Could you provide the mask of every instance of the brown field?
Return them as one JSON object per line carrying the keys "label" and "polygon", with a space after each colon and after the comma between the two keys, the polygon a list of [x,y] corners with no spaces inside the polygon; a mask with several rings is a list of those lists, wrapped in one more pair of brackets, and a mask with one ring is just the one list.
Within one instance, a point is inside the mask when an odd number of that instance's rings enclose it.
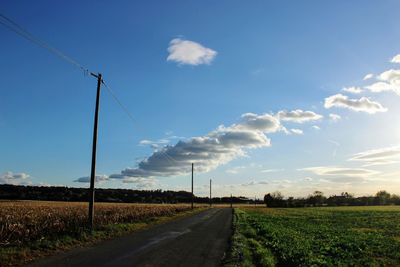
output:
{"label": "brown field", "polygon": [[[0,201],[0,247],[18,246],[29,243],[33,241],[39,241],[45,239],[55,239],[60,236],[66,235],[71,236],[76,236],[87,230],[88,212],[88,203],[57,202],[35,201]],[[172,216],[178,213],[186,211],[190,209],[190,205],[184,204],[138,204],[96,203],[94,221],[96,230],[106,226],[149,221],[158,217],[167,216]]]}

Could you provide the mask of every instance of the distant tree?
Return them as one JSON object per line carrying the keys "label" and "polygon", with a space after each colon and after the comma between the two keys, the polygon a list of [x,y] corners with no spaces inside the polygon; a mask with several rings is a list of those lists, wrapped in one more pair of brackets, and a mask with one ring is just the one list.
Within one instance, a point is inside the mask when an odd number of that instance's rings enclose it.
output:
{"label": "distant tree", "polygon": [[400,205],[400,196],[393,194],[391,196],[391,203],[395,205]]}
{"label": "distant tree", "polygon": [[271,192],[272,197],[277,200],[283,200],[284,196],[283,195],[280,191],[276,191],[272,193]]}
{"label": "distant tree", "polygon": [[285,198],[284,197],[281,192],[277,191],[271,193],[269,193],[264,196],[264,203],[265,203],[267,207],[282,207],[286,206],[286,203],[283,198]]}
{"label": "distant tree", "polygon": [[326,200],[326,198],[323,193],[324,192],[318,191],[314,191],[308,198],[309,205],[310,204],[314,206],[320,206],[324,204]]}
{"label": "distant tree", "polygon": [[343,198],[348,199],[355,197],[354,196],[354,195],[347,192],[342,192],[341,195]]}
{"label": "distant tree", "polygon": [[294,197],[289,197],[286,202],[287,202],[287,206],[290,207],[295,207],[295,201]]}
{"label": "distant tree", "polygon": [[352,205],[356,205],[355,199],[353,195],[347,192],[343,192],[339,195],[333,195],[329,197],[326,201],[326,203],[330,206],[343,206]]}
{"label": "distant tree", "polygon": [[375,204],[381,205],[385,205],[389,204],[391,196],[387,191],[383,190],[377,192],[375,198],[377,203]]}
{"label": "distant tree", "polygon": [[264,198],[264,203],[265,203],[267,207],[271,207],[273,203],[274,200],[271,194],[269,193],[265,195]]}

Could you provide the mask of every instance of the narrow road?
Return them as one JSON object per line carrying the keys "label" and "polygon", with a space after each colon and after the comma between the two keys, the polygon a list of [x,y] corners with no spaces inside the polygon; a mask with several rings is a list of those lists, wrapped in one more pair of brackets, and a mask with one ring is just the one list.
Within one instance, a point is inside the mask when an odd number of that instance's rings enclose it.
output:
{"label": "narrow road", "polygon": [[29,267],[115,267],[140,266],[220,266],[221,260],[228,248],[228,244],[231,233],[232,210],[228,208],[213,208],[194,215],[164,224],[126,236],[103,242],[95,246],[86,248],[81,248],[40,260],[29,265]]}

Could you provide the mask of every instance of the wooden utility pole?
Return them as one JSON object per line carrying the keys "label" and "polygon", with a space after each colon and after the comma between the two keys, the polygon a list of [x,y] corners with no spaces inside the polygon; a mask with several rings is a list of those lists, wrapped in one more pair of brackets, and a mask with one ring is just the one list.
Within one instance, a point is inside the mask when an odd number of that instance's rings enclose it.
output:
{"label": "wooden utility pole", "polygon": [[191,184],[191,190],[192,194],[191,209],[195,208],[194,207],[194,198],[193,183],[193,178],[194,174],[193,176],[194,168],[194,163],[192,163],[192,169]]}
{"label": "wooden utility pole", "polygon": [[254,203],[255,209],[256,207],[256,200],[257,200],[255,195]]}
{"label": "wooden utility pole", "polygon": [[98,117],[100,101],[101,86],[102,80],[102,76],[99,72],[96,76],[96,74],[91,73],[91,75],[97,78],[97,90],[96,101],[94,121],[93,139],[92,152],[91,174],[90,178],[90,182],[89,205],[89,215],[88,213],[89,221],[89,226],[90,230],[93,230],[94,208],[95,189],[94,189],[96,173],[96,159],[97,143],[98,121]]}
{"label": "wooden utility pole", "polygon": [[233,200],[232,195],[231,193],[231,197],[230,201],[231,200],[230,206],[232,209],[233,205]]}
{"label": "wooden utility pole", "polygon": [[212,205],[212,179],[210,179],[210,208]]}

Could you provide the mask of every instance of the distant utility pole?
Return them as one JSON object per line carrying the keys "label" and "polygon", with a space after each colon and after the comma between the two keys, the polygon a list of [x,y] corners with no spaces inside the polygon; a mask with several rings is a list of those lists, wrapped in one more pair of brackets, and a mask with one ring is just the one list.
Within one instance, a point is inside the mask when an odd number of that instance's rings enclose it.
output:
{"label": "distant utility pole", "polygon": [[93,73],[91,73],[91,75],[97,78],[97,90],[96,101],[94,121],[93,139],[92,152],[91,174],[90,179],[89,213],[89,224],[90,230],[93,230],[94,211],[94,207],[95,189],[94,189],[96,173],[96,157],[97,143],[98,121],[98,117],[100,101],[101,86],[102,80],[102,76],[99,72],[97,75]]}
{"label": "distant utility pole", "polygon": [[254,203],[255,209],[256,207],[256,201],[257,199],[255,195]]}
{"label": "distant utility pole", "polygon": [[192,169],[191,184],[191,190],[192,194],[191,209],[195,208],[193,207],[194,205],[194,198],[193,183],[193,178],[194,174],[193,176],[194,170],[194,163],[192,163]]}
{"label": "distant utility pole", "polygon": [[230,201],[231,199],[230,203],[231,201],[230,206],[232,209],[233,205],[233,200],[232,195],[231,193],[231,197]]}
{"label": "distant utility pole", "polygon": [[212,179],[210,179],[210,208],[212,205]]}

